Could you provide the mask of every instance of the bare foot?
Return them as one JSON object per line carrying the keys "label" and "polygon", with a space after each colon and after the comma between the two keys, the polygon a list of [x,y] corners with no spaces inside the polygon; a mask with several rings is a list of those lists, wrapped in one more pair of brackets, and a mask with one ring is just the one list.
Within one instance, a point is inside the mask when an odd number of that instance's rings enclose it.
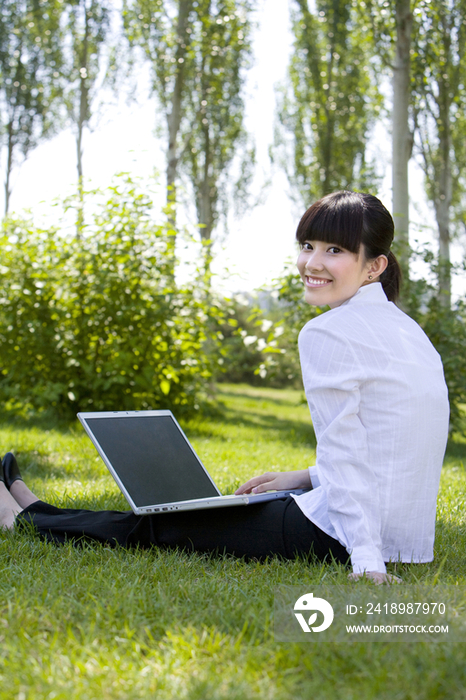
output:
{"label": "bare foot", "polygon": [[23,509],[8,491],[4,483],[0,482],[0,528],[12,529],[13,528],[16,517]]}
{"label": "bare foot", "polygon": [[11,484],[10,491],[11,496],[14,498],[21,508],[21,510],[25,508],[35,502],[39,500],[37,496],[32,492],[22,480],[18,479]]}

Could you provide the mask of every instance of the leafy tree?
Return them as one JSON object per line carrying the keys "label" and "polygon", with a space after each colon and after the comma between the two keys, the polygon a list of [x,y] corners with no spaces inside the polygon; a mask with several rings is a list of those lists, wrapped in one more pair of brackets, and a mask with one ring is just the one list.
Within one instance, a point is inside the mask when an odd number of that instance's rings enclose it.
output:
{"label": "leafy tree", "polygon": [[[250,0],[156,0],[124,0],[124,21],[130,46],[140,46],[151,66],[152,90],[157,97],[165,115],[167,142],[167,167],[166,171],[167,203],[173,206],[181,171],[187,175],[193,187],[202,240],[209,243],[221,209],[227,210],[228,170],[235,154],[244,146],[237,191],[241,198],[244,194],[250,172],[248,168],[253,161],[253,151],[247,148],[243,120],[244,107],[241,92],[244,75],[245,62],[250,53],[251,5]],[[171,221],[176,221],[172,206]]]}
{"label": "leafy tree", "polygon": [[466,2],[459,0],[452,2],[445,0],[419,0],[415,10],[416,30],[414,34],[413,81],[413,91],[418,149],[425,176],[426,191],[434,206],[437,223],[439,247],[438,258],[438,289],[439,301],[443,307],[449,309],[451,305],[451,274],[450,245],[455,217],[458,221],[462,214],[466,172],[465,119],[466,101],[466,64],[465,59],[466,37]]}
{"label": "leafy tree", "polygon": [[409,278],[409,218],[408,163],[414,144],[425,174],[426,193],[434,206],[438,229],[439,249],[437,266],[439,287],[438,292],[442,305],[449,309],[451,302],[451,278],[450,245],[452,226],[461,217],[465,156],[464,143],[465,81],[466,77],[464,60],[466,7],[464,2],[417,0],[397,0],[394,4],[384,0],[367,0],[360,4],[361,11],[370,15],[376,50],[393,75],[393,204],[396,227],[396,238],[401,254],[401,260],[406,282],[403,300],[408,309],[415,305],[417,292]]}
{"label": "leafy tree", "polygon": [[57,123],[53,109],[56,99],[60,93],[57,81],[61,50],[59,24],[61,12],[59,0],[44,1],[40,0],[0,0],[0,95],[1,142],[6,148],[5,189],[5,214],[9,209],[11,190],[11,172],[20,151],[25,159],[42,137],[52,134]]}
{"label": "leafy tree", "polygon": [[[181,160],[182,169],[188,176],[194,192],[201,239],[204,243],[207,267],[209,262],[212,233],[222,212],[226,216],[230,195],[236,196],[237,204],[247,199],[247,189],[251,179],[254,160],[254,147],[248,147],[248,137],[243,125],[244,103],[242,93],[244,74],[251,48],[250,43],[251,28],[249,3],[235,0],[203,0],[198,3],[198,15],[201,20],[192,25],[191,40],[194,47],[190,77],[191,83],[186,95],[185,118],[181,124],[181,141],[184,145]],[[231,163],[239,151],[242,155],[237,180],[230,186],[232,179]]]}
{"label": "leafy tree", "polygon": [[292,22],[294,38],[294,50],[289,69],[289,84],[281,89],[278,114],[280,124],[275,145],[292,187],[292,191],[299,202],[308,205],[309,201],[335,190],[350,187],[356,189],[374,189],[374,167],[367,163],[366,148],[369,132],[382,103],[371,70],[370,44],[366,38],[365,27],[360,26],[354,4],[345,0],[316,0],[315,9],[310,8],[307,0],[294,0],[292,6]]}
{"label": "leafy tree", "polygon": [[194,0],[180,0],[173,2],[165,2],[161,0],[123,0],[123,21],[130,47],[140,47],[151,68],[151,92],[156,95],[164,113],[167,130],[167,161],[166,170],[167,204],[172,208],[176,198],[176,179],[180,156],[179,133],[183,112],[183,98],[186,90],[185,81],[190,68],[189,59],[193,49],[191,45],[192,24],[195,16]]}

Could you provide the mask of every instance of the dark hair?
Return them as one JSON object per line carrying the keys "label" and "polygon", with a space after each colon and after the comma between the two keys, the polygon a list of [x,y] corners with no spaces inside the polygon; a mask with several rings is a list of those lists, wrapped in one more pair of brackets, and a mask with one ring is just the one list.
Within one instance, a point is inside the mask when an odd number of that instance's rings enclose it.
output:
{"label": "dark hair", "polygon": [[378,198],[370,194],[347,191],[340,191],[328,195],[313,204],[301,218],[296,233],[296,238],[301,245],[308,240],[322,241],[336,244],[354,253],[359,253],[362,244],[366,259],[374,259],[383,254],[388,258],[388,266],[379,278],[389,301],[394,301],[398,298],[401,282],[401,269],[395,256],[390,249],[394,236],[394,223],[391,215]]}

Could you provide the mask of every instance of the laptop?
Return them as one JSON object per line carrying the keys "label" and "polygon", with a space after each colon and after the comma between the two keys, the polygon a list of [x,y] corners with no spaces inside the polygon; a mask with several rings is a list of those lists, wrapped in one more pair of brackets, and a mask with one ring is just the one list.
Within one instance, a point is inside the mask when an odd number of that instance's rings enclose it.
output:
{"label": "laptop", "polygon": [[170,410],[150,410],[145,411],[92,412],[78,413],[78,418],[135,514],[141,515],[168,512],[252,504],[282,498],[292,493],[302,493],[304,490],[272,491],[261,494],[229,495],[223,496],[199,458]]}

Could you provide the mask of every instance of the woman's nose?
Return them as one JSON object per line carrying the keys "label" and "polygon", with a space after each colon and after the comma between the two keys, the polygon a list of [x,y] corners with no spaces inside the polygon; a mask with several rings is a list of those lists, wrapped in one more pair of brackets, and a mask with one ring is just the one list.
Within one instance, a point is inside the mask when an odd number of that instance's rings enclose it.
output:
{"label": "woman's nose", "polygon": [[323,267],[322,257],[318,251],[313,251],[308,257],[305,267],[309,270],[322,270],[324,266]]}

